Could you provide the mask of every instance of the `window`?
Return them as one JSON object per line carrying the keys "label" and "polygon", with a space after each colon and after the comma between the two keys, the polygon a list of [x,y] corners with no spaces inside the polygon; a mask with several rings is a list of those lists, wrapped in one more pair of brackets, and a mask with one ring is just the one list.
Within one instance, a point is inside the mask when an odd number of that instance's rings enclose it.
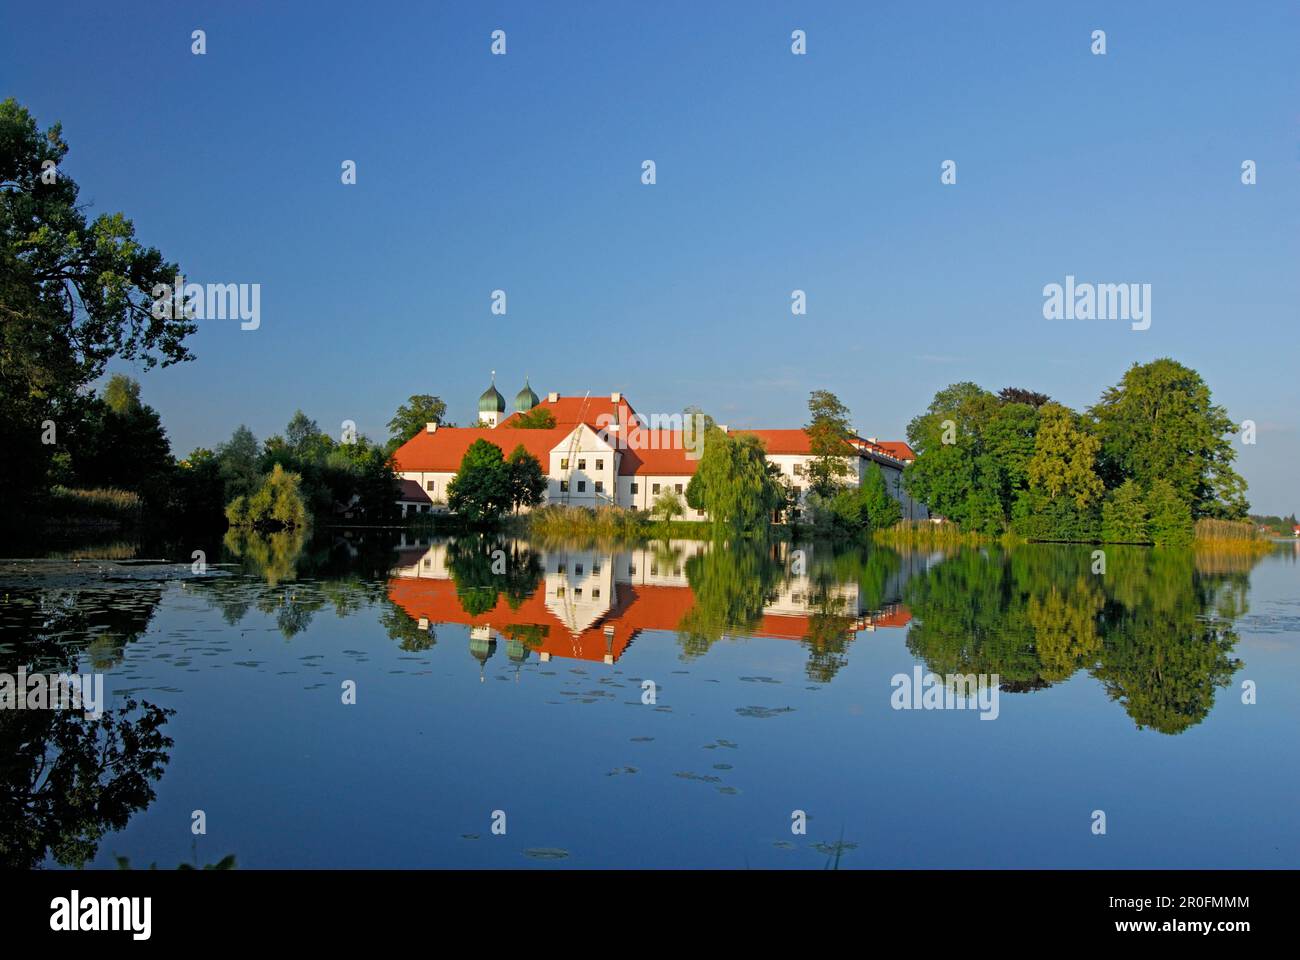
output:
{"label": "window", "polygon": [[592,575],[599,575],[601,571],[601,566],[599,562],[595,562],[597,563],[593,563],[592,570]]}
{"label": "window", "polygon": [[585,459],[579,459],[577,463],[577,468],[580,470],[586,470],[586,463]]}
{"label": "window", "polygon": [[585,481],[579,480],[577,483],[577,492],[584,492],[586,487]]}
{"label": "window", "polygon": [[563,470],[567,470],[569,467],[569,460],[567,457],[561,459],[560,464],[560,468]]}
{"label": "window", "polygon": [[561,597],[565,596],[566,590],[565,586],[559,586],[556,590],[556,596]]}
{"label": "window", "polygon": [[428,480],[426,483],[426,491],[436,491],[436,481],[432,480]]}
{"label": "window", "polygon": [[652,563],[650,570],[650,576],[658,576],[658,570],[657,563]]}
{"label": "window", "polygon": [[563,575],[566,571],[566,563],[559,563],[557,566],[557,573]]}
{"label": "window", "polygon": [[603,459],[597,459],[595,462],[595,469],[598,471],[603,470]]}
{"label": "window", "polygon": [[581,587],[576,587],[574,593],[575,599],[581,597],[583,592]]}
{"label": "window", "polygon": [[632,482],[630,485],[630,493],[634,495],[639,492],[639,486],[637,482]]}
{"label": "window", "polygon": [[597,493],[603,492],[603,481],[595,481],[594,488]]}
{"label": "window", "polygon": [[652,487],[652,493],[656,495],[660,493],[661,488],[661,484],[655,483]]}
{"label": "window", "polygon": [[683,485],[679,483],[680,484],[675,484],[674,488],[676,493],[681,494],[683,491]]}
{"label": "window", "polygon": [[592,590],[591,595],[592,599],[600,599],[600,588],[596,588]]}
{"label": "window", "polygon": [[432,568],[432,558],[424,558],[423,565],[426,568]]}
{"label": "window", "polygon": [[636,568],[635,564],[629,564],[628,569],[628,575],[633,577],[636,573]]}
{"label": "window", "polygon": [[704,514],[704,512],[701,508],[701,510],[697,510],[697,517],[702,518],[703,518]]}
{"label": "window", "polygon": [[575,576],[583,576],[584,568],[582,564],[576,564],[575,567]]}
{"label": "window", "polygon": [[568,492],[569,488],[569,484],[567,480],[559,480],[559,487],[561,492]]}

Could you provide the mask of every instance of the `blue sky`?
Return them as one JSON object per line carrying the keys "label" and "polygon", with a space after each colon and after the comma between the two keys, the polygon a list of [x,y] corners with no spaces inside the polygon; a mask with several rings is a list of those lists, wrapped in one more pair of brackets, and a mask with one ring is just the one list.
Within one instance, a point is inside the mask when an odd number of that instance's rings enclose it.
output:
{"label": "blue sky", "polygon": [[[262,284],[261,329],[208,320],[192,340],[196,362],[138,375],[179,451],[216,444],[242,421],[264,438],[300,407],[333,432],[347,418],[375,438],[407,395],[435,392],[465,424],[493,368],[508,399],[528,375],[538,393],[623,390],[641,412],[670,412],[695,403],[732,426],[799,426],[810,389],[835,390],[864,434],[895,439],[936,390],[956,380],[1031,387],[1083,408],[1132,363],[1169,355],[1199,370],[1234,418],[1258,423],[1258,444],[1237,447],[1256,510],[1300,510],[1300,348],[1300,7],[1290,3],[554,3],[333,4],[174,3],[7,5],[0,34],[0,95],[15,95],[45,126],[60,120],[72,148],[65,166],[94,212],[120,210],[193,281]],[[1125,321],[1044,321],[1042,288],[1070,274],[1082,281],[1152,284],[1152,328],[1134,332]],[[808,316],[790,315],[793,289],[807,291]],[[489,54],[492,30],[507,31],[507,56]],[[807,31],[808,55],[791,55],[790,32]],[[508,315],[491,315],[490,292],[507,291]],[[957,161],[957,185],[940,185],[940,163]],[[1092,30],[1107,31],[1107,55],[1090,54]],[[207,55],[190,54],[193,29],[207,31]],[[1240,184],[1244,159],[1257,161],[1258,185]],[[358,184],[340,184],[342,161],[357,161]],[[639,182],[644,159],[656,161],[657,184]]]}

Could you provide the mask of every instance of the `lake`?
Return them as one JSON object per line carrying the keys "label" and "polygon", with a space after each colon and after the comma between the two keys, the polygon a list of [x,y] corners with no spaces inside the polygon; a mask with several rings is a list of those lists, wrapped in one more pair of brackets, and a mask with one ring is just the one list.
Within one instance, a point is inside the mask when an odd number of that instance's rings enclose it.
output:
{"label": "lake", "polygon": [[98,719],[73,710],[0,710],[0,864],[10,867],[209,865],[232,855],[238,867],[520,868],[1293,867],[1300,859],[1300,544],[1282,543],[1264,557],[1141,548],[1039,545],[905,552],[814,544],[543,545],[508,539],[330,531],[313,538],[229,536],[195,560],[190,549],[112,545],[0,562],[0,672],[102,674],[107,704]]}

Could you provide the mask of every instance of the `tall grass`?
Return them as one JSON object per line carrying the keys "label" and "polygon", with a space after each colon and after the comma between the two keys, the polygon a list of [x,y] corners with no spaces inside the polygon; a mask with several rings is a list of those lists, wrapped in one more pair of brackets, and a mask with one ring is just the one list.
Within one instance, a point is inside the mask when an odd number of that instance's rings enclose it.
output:
{"label": "tall grass", "polygon": [[1194,546],[1198,552],[1213,551],[1253,553],[1264,553],[1273,550],[1272,541],[1258,531],[1255,524],[1249,521],[1231,521],[1203,518],[1196,522],[1195,529]]}
{"label": "tall grass", "polygon": [[889,528],[875,531],[873,535],[874,542],[897,547],[928,547],[974,546],[989,542],[989,538],[973,532],[962,532],[956,524],[947,522],[936,524],[926,520],[920,521],[902,521]]}
{"label": "tall grass", "polygon": [[140,496],[133,492],[109,488],[93,489],[76,489],[57,485],[52,487],[48,495],[47,515],[51,522],[69,521],[114,522],[128,524],[141,520],[143,506]]}

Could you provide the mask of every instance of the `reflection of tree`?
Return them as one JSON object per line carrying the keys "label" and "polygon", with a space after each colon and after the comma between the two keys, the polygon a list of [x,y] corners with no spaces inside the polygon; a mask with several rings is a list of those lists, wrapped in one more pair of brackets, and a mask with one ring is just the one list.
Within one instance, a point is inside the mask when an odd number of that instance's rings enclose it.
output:
{"label": "reflection of tree", "polygon": [[[155,798],[151,784],[161,776],[172,741],[160,731],[172,711],[128,699],[124,705],[91,720],[77,710],[0,710],[0,867],[32,869],[51,854],[61,865],[79,867],[96,856],[99,840],[108,831],[123,828],[133,813],[144,808]],[[98,671],[122,662],[124,648],[146,630],[161,596],[162,586],[138,580],[123,588],[8,590],[7,614],[0,624],[0,670],[13,675],[21,666],[29,673],[75,673],[83,657]]]}
{"label": "reflection of tree", "polygon": [[1086,668],[1102,681],[1110,697],[1122,703],[1137,725],[1175,734],[1201,721],[1213,705],[1215,687],[1226,686],[1241,663],[1230,656],[1237,639],[1228,619],[1245,613],[1249,567],[1204,564],[1190,551],[1113,546],[1105,549],[1106,573],[1092,573],[1092,550],[1028,545],[1010,552],[964,550],[909,582],[906,597],[914,617],[907,647],[935,673],[998,673],[1005,691],[1031,690],[1059,682]]}
{"label": "reflection of tree", "polygon": [[694,595],[694,604],[678,624],[678,642],[686,659],[702,656],[712,644],[725,635],[750,635],[760,623],[767,597],[780,577],[781,567],[770,557],[763,544],[741,540],[727,544],[716,542],[708,549],[689,558],[685,565],[685,572]]}
{"label": "reflection of tree", "polygon": [[297,562],[305,544],[305,534],[300,528],[271,533],[263,533],[245,528],[230,528],[224,535],[223,544],[232,556],[242,560],[247,571],[263,578],[269,586],[275,586],[283,581],[297,579]]}
{"label": "reflection of tree", "polygon": [[[856,637],[854,627],[859,610],[872,611],[882,609],[887,601],[888,584],[901,564],[900,556],[892,550],[877,548],[846,547],[827,543],[820,549],[813,550],[807,571],[809,603],[812,609],[808,633],[802,642],[810,650],[806,671],[810,680],[829,683],[848,660],[848,651]],[[858,593],[857,609],[851,609],[843,590],[856,584]]]}
{"label": "reflection of tree", "polygon": [[37,867],[49,852],[60,865],[81,868],[96,855],[100,839],[107,831],[124,829],[132,814],[147,807],[155,797],[152,783],[161,778],[173,742],[160,731],[173,711],[128,699],[123,706],[90,720],[77,711],[5,711],[0,718],[0,867],[30,869]]}
{"label": "reflection of tree", "polygon": [[517,543],[506,543],[490,535],[479,534],[461,537],[447,545],[447,562],[463,610],[473,618],[494,608],[503,592],[511,609],[517,609],[524,599],[532,595],[542,575],[541,560],[534,551]]}
{"label": "reflection of tree", "polygon": [[386,609],[381,612],[379,619],[389,638],[398,642],[401,649],[410,652],[415,652],[431,649],[437,642],[436,634],[431,625],[426,629],[421,629],[418,621],[396,604],[389,602]]}

